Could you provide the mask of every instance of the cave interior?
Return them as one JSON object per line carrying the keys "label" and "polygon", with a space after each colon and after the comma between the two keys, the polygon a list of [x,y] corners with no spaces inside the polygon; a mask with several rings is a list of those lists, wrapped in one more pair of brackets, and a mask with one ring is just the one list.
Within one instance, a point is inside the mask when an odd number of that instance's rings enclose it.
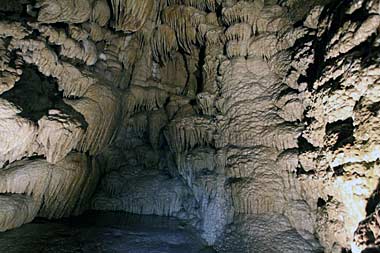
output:
{"label": "cave interior", "polygon": [[380,0],[0,0],[0,251],[8,253],[61,252],[193,253],[380,253]]}

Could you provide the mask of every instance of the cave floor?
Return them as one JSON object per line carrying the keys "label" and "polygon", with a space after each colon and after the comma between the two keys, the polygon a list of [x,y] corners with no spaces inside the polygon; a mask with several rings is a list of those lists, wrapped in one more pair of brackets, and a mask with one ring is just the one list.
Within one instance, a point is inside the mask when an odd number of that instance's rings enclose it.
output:
{"label": "cave floor", "polygon": [[215,252],[205,248],[204,243],[193,229],[186,227],[178,219],[153,216],[143,216],[127,214],[122,212],[95,212],[91,211],[81,216],[53,221],[49,221],[44,219],[37,219],[33,222],[11,231],[0,233],[0,251],[6,253],[24,253],[47,252],[61,253],[84,252],[95,253],[102,252],[119,253],[117,252],[130,253],[186,253]]}

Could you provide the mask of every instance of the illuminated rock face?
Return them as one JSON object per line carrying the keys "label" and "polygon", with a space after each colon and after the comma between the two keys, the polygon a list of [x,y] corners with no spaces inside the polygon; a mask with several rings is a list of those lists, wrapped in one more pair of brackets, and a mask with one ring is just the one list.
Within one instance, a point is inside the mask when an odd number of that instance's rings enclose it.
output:
{"label": "illuminated rock face", "polygon": [[380,90],[377,85],[380,79],[379,48],[380,5],[377,0],[355,1],[198,0],[145,0],[141,1],[123,0],[37,1],[19,0],[6,5],[0,0],[0,165],[0,230],[7,230],[31,221],[36,216],[55,218],[78,214],[89,208],[178,217],[193,225],[207,243],[221,252],[338,252],[351,249],[354,253],[378,247],[379,227],[378,216],[380,159],[379,118]]}

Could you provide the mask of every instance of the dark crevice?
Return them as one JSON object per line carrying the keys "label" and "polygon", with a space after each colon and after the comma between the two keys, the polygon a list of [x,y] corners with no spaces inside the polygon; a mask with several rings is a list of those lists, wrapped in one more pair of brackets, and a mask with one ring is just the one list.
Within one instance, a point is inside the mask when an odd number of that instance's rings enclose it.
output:
{"label": "dark crevice", "polygon": [[279,99],[286,96],[290,94],[297,94],[299,93],[298,90],[294,89],[290,87],[286,86],[286,88],[282,90],[281,91],[278,96],[278,100]]}
{"label": "dark crevice", "polygon": [[297,140],[298,142],[298,149],[300,153],[303,153],[308,151],[312,151],[316,150],[316,147],[315,147],[310,143],[302,136],[299,136]]}
{"label": "dark crevice", "polygon": [[204,85],[203,67],[205,63],[206,52],[206,48],[204,47],[202,47],[200,48],[198,65],[197,82],[197,90],[196,92],[197,94],[203,91],[204,87]]}
{"label": "dark crevice", "polygon": [[0,0],[0,18],[3,19],[12,19],[14,18],[18,20],[25,20],[29,18],[28,14],[27,13],[27,5],[29,4],[33,5],[35,4],[35,0]]}
{"label": "dark crevice", "polygon": [[335,143],[333,147],[333,151],[348,144],[353,144],[355,140],[354,135],[354,129],[355,129],[353,120],[351,117],[345,120],[340,120],[332,123],[328,123],[326,126],[326,130],[325,131],[327,135],[328,136],[337,134],[338,138]]}
{"label": "dark crevice", "polygon": [[378,116],[380,108],[380,102],[375,102],[377,103],[374,103],[369,106],[368,105],[368,110],[374,114],[374,116]]}
{"label": "dark crevice", "polygon": [[20,116],[36,122],[44,116],[47,115],[50,109],[58,109],[69,115],[72,115],[81,121],[83,127],[87,128],[87,124],[83,116],[63,101],[63,91],[59,91],[57,82],[54,78],[45,76],[38,71],[37,67],[30,65],[25,65],[23,69],[23,73],[20,79],[12,89],[2,94],[0,97],[9,101],[16,105],[22,110],[19,114]]}
{"label": "dark crevice", "polygon": [[317,206],[318,208],[322,208],[326,206],[327,202],[322,198],[318,198],[317,202]]}
{"label": "dark crevice", "polygon": [[333,169],[334,172],[333,175],[335,177],[343,176],[345,172],[344,167],[343,165],[335,167]]}
{"label": "dark crevice", "polygon": [[58,85],[50,78],[48,78],[39,73],[36,67],[32,66],[28,66],[23,69],[23,73],[20,80],[18,81],[12,89],[2,94],[1,97],[13,103],[22,109],[20,116],[24,117],[36,122],[43,116],[46,115],[49,109],[54,107],[55,103],[60,99],[62,99],[62,92],[58,92]]}
{"label": "dark crevice", "polygon": [[331,80],[330,80],[322,85],[323,86],[318,87],[316,91],[317,93],[328,89],[330,94],[331,93],[334,91],[339,90],[343,87],[341,87],[342,81],[342,76],[339,77],[335,79]]}
{"label": "dark crevice", "polygon": [[376,207],[380,202],[380,180],[375,190],[368,199],[367,205],[366,208],[366,212],[367,216],[375,212]]}
{"label": "dark crevice", "polygon": [[379,253],[380,252],[380,248],[378,247],[374,247],[372,248],[368,248],[362,251],[362,253]]}
{"label": "dark crevice", "polygon": [[296,173],[295,171],[297,177],[301,176],[302,175],[306,175],[310,176],[315,175],[315,170],[312,170],[306,171],[302,165],[300,164],[299,163],[296,169]]}
{"label": "dark crevice", "polygon": [[185,65],[186,73],[186,81],[185,86],[182,91],[180,95],[187,96],[189,92],[189,88],[191,76],[189,65],[188,58],[189,56],[183,50],[179,50],[180,53],[183,59]]}
{"label": "dark crevice", "polygon": [[237,183],[243,182],[245,180],[242,178],[228,178],[226,182],[226,185],[230,186]]}
{"label": "dark crevice", "polygon": [[323,34],[321,38],[315,39],[313,43],[314,53],[314,62],[307,71],[307,78],[308,88],[311,92],[314,83],[321,75],[326,65],[325,58],[325,54],[327,46],[330,41],[343,24],[346,17],[345,11],[351,1],[349,0],[335,0],[337,1],[332,1],[332,3],[326,6],[322,13],[320,20],[329,17],[330,13],[333,12],[335,13],[334,18],[331,23],[331,26],[329,30]]}

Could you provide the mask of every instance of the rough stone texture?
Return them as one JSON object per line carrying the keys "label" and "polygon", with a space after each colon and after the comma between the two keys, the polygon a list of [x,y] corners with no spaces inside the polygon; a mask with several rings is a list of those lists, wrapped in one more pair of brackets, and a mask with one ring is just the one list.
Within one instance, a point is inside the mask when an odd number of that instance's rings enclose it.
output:
{"label": "rough stone texture", "polygon": [[[5,230],[30,221],[37,215],[51,218],[80,213],[91,202],[91,208],[178,217],[195,227],[206,241],[221,252],[363,252],[380,247],[378,218],[380,145],[379,140],[379,46],[380,6],[377,0],[314,1],[292,0],[254,0],[248,1],[226,0],[124,0],[36,1],[20,0],[0,8],[0,138],[0,181],[6,182],[0,198],[2,204],[0,229]],[[24,182],[35,182],[26,187]]]}
{"label": "rough stone texture", "polygon": [[30,221],[37,216],[51,218],[59,218],[83,212],[88,206],[89,203],[88,194],[94,191],[98,181],[100,173],[88,163],[91,161],[83,155],[74,153],[69,155],[63,160],[54,165],[44,160],[25,160],[16,162],[6,167],[0,171],[1,212],[0,221],[2,231],[17,227]]}

